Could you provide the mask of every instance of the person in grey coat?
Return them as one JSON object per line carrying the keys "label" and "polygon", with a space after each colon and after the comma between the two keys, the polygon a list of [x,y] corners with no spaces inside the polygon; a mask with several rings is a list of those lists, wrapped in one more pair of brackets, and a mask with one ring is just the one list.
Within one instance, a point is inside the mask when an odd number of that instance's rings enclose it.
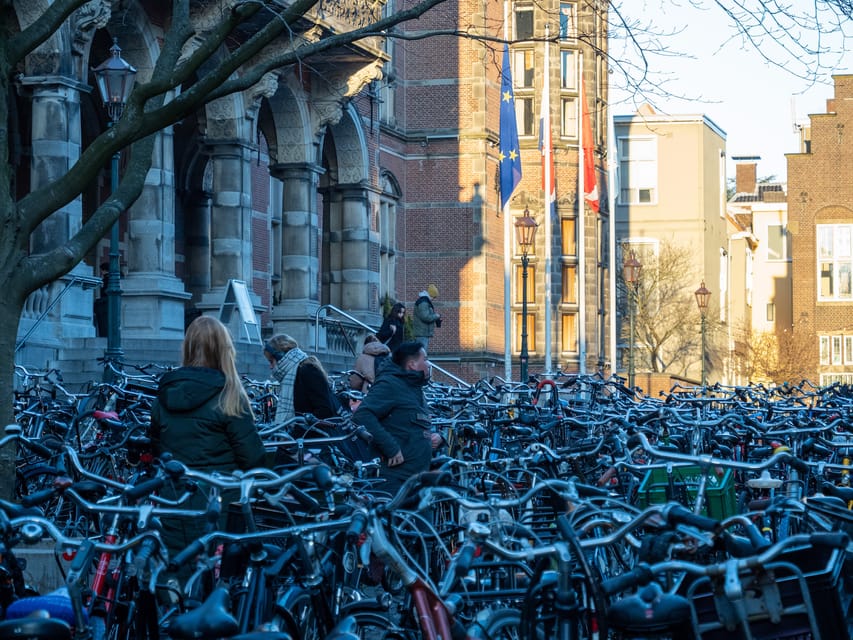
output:
{"label": "person in grey coat", "polygon": [[425,290],[420,292],[418,298],[415,303],[412,318],[412,331],[414,339],[422,344],[428,353],[430,339],[434,334],[435,327],[441,327],[441,315],[436,312],[433,304],[433,300],[438,297],[438,287],[434,284],[430,284]]}
{"label": "person in grey coat", "polygon": [[430,378],[430,366],[423,345],[418,342],[404,342],[392,353],[392,360],[379,371],[374,385],[352,417],[353,422],[366,428],[373,438],[372,446],[381,455],[383,462],[380,475],[386,482],[381,485],[382,490],[394,494],[410,476],[429,469],[432,453],[441,443],[440,435],[432,432],[430,418],[423,391]]}

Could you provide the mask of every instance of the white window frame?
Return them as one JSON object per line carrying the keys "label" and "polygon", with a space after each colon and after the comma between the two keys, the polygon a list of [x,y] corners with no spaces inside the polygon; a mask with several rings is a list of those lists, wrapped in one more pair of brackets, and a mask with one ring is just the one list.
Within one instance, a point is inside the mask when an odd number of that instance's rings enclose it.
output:
{"label": "white window frame", "polygon": [[844,349],[844,364],[847,365],[853,364],[853,335],[843,335]]}
{"label": "white window frame", "polygon": [[829,365],[831,361],[830,337],[822,334],[819,338],[819,363],[822,365]]}
{"label": "white window frame", "polygon": [[[781,224],[768,224],[766,228],[767,240],[767,247],[766,258],[768,262],[785,262],[789,260],[788,249],[788,245],[789,241],[788,236],[787,225],[779,223]],[[781,256],[771,256],[771,239],[770,232],[771,228],[777,228],[781,230]]]}
{"label": "white window frame", "polygon": [[[817,300],[822,301],[853,301],[853,224],[820,224],[816,226],[816,254]],[[824,294],[824,285],[822,281],[822,274],[825,269],[829,272],[831,289],[828,294]],[[846,281],[847,285],[842,293],[842,284]]]}
{"label": "white window frame", "polygon": [[[511,53],[512,65],[512,75],[513,85],[516,90],[521,89],[533,89],[536,74],[535,61],[535,53],[534,49],[525,47],[513,48]],[[525,73],[528,69],[527,62],[529,62],[529,73]]]}
{"label": "white window frame", "polygon": [[[618,204],[635,206],[656,205],[658,201],[658,164],[659,158],[657,140],[656,136],[620,136],[617,140],[617,153],[619,172],[619,179]],[[649,191],[649,201],[641,201],[640,194],[644,191]],[[632,143],[638,147],[639,154],[632,152]],[[638,174],[635,182],[630,179],[634,173]],[[647,145],[647,150],[642,150],[641,145]],[[643,174],[649,177],[643,178]]]}
{"label": "white window frame", "polygon": [[534,10],[532,5],[528,6],[517,6],[514,8],[512,17],[513,23],[513,29],[515,40],[520,40],[528,36],[519,34],[517,19],[518,15],[522,13],[529,13],[531,17],[531,29],[535,29],[535,24],[533,12]]}
{"label": "white window frame", "polygon": [[558,25],[559,33],[559,38],[563,41],[572,40],[577,38],[577,29],[578,11],[576,2],[569,2],[561,1],[559,11],[559,21]]}
{"label": "white window frame", "polygon": [[560,51],[560,89],[563,91],[567,90],[576,92],[578,87],[578,74],[577,70],[578,60],[577,52],[572,49],[562,48]]}
{"label": "white window frame", "polygon": [[577,138],[579,128],[578,107],[578,101],[577,97],[561,96],[560,103],[561,117],[560,115],[561,125],[561,137],[568,138]]}
{"label": "white window frame", "polygon": [[819,375],[819,382],[820,386],[828,386],[837,382],[838,383],[846,385],[853,385],[853,373],[825,373]]}
{"label": "white window frame", "polygon": [[832,365],[841,365],[843,360],[842,345],[842,335],[833,335],[831,338],[831,361]]}

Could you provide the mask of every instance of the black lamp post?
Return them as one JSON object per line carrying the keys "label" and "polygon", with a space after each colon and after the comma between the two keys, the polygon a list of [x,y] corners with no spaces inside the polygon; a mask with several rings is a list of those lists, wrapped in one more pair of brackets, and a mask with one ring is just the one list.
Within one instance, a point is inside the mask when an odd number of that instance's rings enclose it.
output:
{"label": "black lamp post", "polygon": [[[109,126],[113,126],[120,118],[133,86],[137,70],[120,56],[121,51],[115,38],[110,51],[111,57],[93,70],[98,88],[109,117]],[[119,251],[119,223],[117,219],[112,227],[110,236],[109,265],[106,293],[108,302],[107,311],[108,324],[107,331],[107,348],[105,352],[105,378],[111,378],[109,363],[121,359],[123,354],[121,346],[121,299]],[[116,151],[112,157],[111,170],[111,193],[116,192],[118,185],[120,152]]]}
{"label": "black lamp post", "polygon": [[524,215],[515,221],[515,226],[517,242],[521,250],[522,278],[522,313],[521,336],[520,365],[520,379],[523,384],[527,384],[528,374],[528,358],[529,360],[527,337],[527,287],[529,256],[529,251],[533,245],[538,223],[531,217],[529,209],[525,208]]}
{"label": "black lamp post", "polygon": [[701,381],[703,388],[706,384],[706,314],[711,294],[711,291],[706,288],[703,280],[699,289],[695,290],[695,296],[700,313],[701,319]]}
{"label": "black lamp post", "polygon": [[629,325],[629,348],[628,379],[629,389],[634,390],[635,384],[635,362],[634,358],[635,336],[635,310],[637,291],[642,265],[636,257],[635,253],[631,251],[629,258],[623,262],[623,278],[628,287]]}

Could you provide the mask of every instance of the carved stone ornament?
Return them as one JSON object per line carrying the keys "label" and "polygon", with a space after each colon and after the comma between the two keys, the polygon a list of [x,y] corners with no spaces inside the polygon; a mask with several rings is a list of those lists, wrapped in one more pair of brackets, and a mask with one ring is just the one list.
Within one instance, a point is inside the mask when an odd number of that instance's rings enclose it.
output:
{"label": "carved stone ornament", "polygon": [[86,55],[94,33],[99,29],[106,27],[111,16],[111,2],[107,0],[91,0],[73,12],[70,18],[72,46],[73,53],[80,55]]}
{"label": "carved stone ornament", "polygon": [[269,99],[278,91],[279,79],[277,72],[272,71],[263,75],[261,79],[254,85],[250,89],[247,96],[248,100],[246,105],[247,111],[255,113],[259,107],[263,98]]}
{"label": "carved stone ornament", "polygon": [[377,21],[381,16],[381,11],[387,0],[321,0],[316,12],[319,17],[332,23],[341,23],[345,29],[362,27]]}

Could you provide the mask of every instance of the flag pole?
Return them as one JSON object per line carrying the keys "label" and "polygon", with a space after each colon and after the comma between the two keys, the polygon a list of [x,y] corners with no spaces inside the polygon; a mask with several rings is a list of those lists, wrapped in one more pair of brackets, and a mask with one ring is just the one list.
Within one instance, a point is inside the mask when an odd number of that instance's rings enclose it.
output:
{"label": "flag pole", "polygon": [[[504,333],[505,337],[504,370],[504,378],[508,381],[512,381],[512,364],[511,360],[512,352],[511,348],[512,344],[511,303],[511,289],[512,227],[509,212],[510,208],[508,202],[502,205],[504,228]],[[509,5],[508,0],[504,0],[503,6],[504,20],[503,36],[506,43],[509,39]],[[499,195],[499,205],[501,205],[502,196]]]}
{"label": "flag pole", "polygon": [[542,109],[543,115],[543,165],[544,179],[543,183],[545,208],[545,223],[544,230],[545,234],[544,277],[544,307],[545,311],[544,328],[544,347],[545,351],[544,366],[545,372],[549,374],[552,370],[552,296],[551,288],[552,284],[552,217],[554,204],[551,199],[554,182],[553,169],[551,124],[550,119],[550,27],[546,22],[545,29],[544,64],[543,101]]}
{"label": "flag pole", "polygon": [[579,51],[580,86],[578,112],[578,196],[577,226],[578,240],[578,265],[577,269],[578,287],[578,303],[579,307],[578,320],[578,337],[579,373],[586,374],[586,293],[585,281],[586,277],[585,226],[584,150],[583,143],[583,113],[585,97],[584,84],[584,72],[583,53]]}

